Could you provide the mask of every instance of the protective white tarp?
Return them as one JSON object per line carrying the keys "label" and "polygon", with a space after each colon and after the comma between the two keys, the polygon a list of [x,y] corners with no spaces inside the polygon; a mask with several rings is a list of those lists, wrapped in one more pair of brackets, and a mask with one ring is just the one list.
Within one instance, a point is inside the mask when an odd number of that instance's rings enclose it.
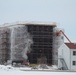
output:
{"label": "protective white tarp", "polygon": [[31,50],[30,47],[33,42],[32,40],[32,36],[28,33],[27,28],[27,26],[19,25],[20,26],[16,26],[12,27],[11,32],[11,60],[21,60],[28,59],[27,55],[27,51],[28,52]]}

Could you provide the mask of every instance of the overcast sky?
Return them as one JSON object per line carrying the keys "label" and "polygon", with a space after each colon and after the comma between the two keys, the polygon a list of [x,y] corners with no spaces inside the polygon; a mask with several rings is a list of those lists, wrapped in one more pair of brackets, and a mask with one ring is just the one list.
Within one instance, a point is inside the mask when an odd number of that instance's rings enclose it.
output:
{"label": "overcast sky", "polygon": [[52,22],[56,22],[58,26],[59,27],[64,29],[65,30],[65,34],[69,37],[70,40],[76,42],[76,0],[0,0],[0,25],[6,23],[10,23],[18,21],[44,21],[49,22],[47,21]]}

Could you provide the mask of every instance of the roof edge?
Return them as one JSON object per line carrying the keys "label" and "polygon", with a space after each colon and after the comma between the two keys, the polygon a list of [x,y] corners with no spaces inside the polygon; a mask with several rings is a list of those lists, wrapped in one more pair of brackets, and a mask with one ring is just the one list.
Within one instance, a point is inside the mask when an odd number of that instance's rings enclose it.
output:
{"label": "roof edge", "polygon": [[36,21],[38,22],[34,21],[22,21],[24,22],[20,21],[16,21],[18,22],[10,23],[6,23],[0,26],[1,27],[6,27],[18,25],[46,25],[56,27],[56,25],[57,27],[56,22],[40,22]]}

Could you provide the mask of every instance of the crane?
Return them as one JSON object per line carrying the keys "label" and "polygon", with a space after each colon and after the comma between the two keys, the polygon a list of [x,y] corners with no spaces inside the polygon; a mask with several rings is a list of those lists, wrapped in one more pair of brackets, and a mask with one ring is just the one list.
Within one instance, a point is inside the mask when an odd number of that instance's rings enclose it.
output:
{"label": "crane", "polygon": [[58,37],[60,34],[61,32],[69,42],[72,43],[70,40],[61,29],[57,34]]}

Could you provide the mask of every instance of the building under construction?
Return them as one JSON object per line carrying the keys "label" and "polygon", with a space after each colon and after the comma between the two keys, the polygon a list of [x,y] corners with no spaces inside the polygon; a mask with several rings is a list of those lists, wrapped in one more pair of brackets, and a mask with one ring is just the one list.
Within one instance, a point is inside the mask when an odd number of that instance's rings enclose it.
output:
{"label": "building under construction", "polygon": [[[0,53],[0,63],[3,61],[7,62],[9,60],[13,62],[14,61],[19,62],[17,61],[26,62],[28,60],[30,64],[49,64],[47,65],[57,64],[58,58],[57,59],[58,55],[58,47],[64,42],[64,38],[62,33],[56,34],[60,31],[59,27],[58,29],[55,23],[50,24],[52,23],[18,23],[14,24],[9,24],[5,25],[6,30],[7,28],[11,31],[8,32],[10,32],[9,36],[10,35],[8,39],[10,40],[10,44],[9,47],[7,46],[5,47],[8,47],[8,49],[5,48],[4,52],[1,48],[2,48],[0,43],[0,51],[1,52],[3,53]],[[4,44],[9,45],[7,44],[8,42],[8,41]],[[3,55],[4,59],[2,58],[1,60],[1,58]],[[7,54],[7,57],[4,55]],[[5,38],[5,37],[6,36],[2,37]],[[8,37],[7,35],[6,39]],[[6,53],[4,53],[5,50]],[[0,37],[1,39],[1,35]]]}
{"label": "building under construction", "polygon": [[52,26],[46,25],[35,25],[32,24],[27,26],[28,27],[28,31],[33,37],[33,45],[31,47],[32,51],[28,54],[28,58],[30,63],[43,63],[52,64],[52,59],[53,61],[52,57],[53,43],[53,27],[56,25],[50,25]]}
{"label": "building under construction", "polygon": [[10,59],[10,38],[9,40],[10,36],[10,30],[7,28],[4,27],[0,28],[0,64],[2,64],[6,62],[8,62],[6,61]]}

